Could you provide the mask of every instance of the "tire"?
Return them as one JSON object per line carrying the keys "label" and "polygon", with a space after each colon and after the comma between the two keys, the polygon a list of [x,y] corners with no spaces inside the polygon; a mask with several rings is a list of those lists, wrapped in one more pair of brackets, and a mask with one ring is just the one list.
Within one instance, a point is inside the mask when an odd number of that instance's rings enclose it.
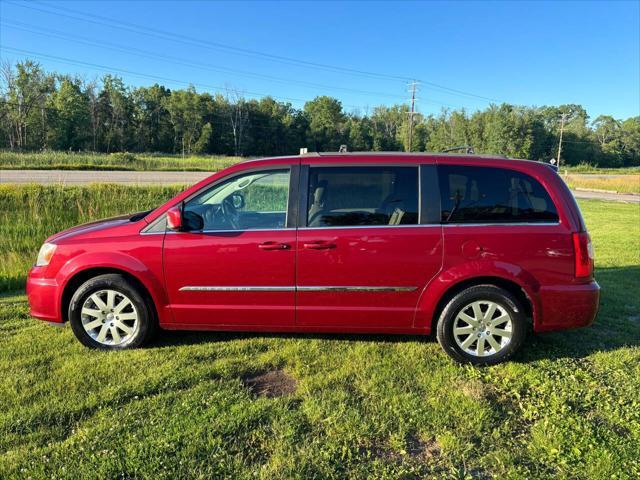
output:
{"label": "tire", "polygon": [[526,337],[528,326],[527,317],[521,304],[511,293],[493,285],[480,285],[465,289],[453,297],[443,309],[437,324],[437,339],[444,350],[450,357],[458,362],[481,366],[498,364],[510,358],[520,347]]}
{"label": "tire", "polygon": [[151,338],[156,328],[156,322],[146,294],[120,274],[104,274],[89,279],[76,290],[69,304],[68,315],[73,333],[82,344],[90,348],[110,350],[119,350],[139,347]]}

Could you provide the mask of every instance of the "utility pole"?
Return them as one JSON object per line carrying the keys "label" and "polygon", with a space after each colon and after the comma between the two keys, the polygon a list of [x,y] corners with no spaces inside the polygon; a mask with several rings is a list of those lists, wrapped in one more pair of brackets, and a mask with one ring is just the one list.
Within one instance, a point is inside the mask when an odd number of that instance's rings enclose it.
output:
{"label": "utility pole", "polygon": [[414,81],[409,84],[411,95],[412,93],[411,101],[411,105],[409,115],[409,146],[408,151],[410,152],[412,151],[413,131],[413,119],[415,112],[416,89],[419,83],[420,82]]}
{"label": "utility pole", "polygon": [[562,113],[561,117],[560,132],[558,150],[557,158],[557,162],[558,172],[560,167],[562,144],[564,127],[567,119],[568,115],[567,113]]}

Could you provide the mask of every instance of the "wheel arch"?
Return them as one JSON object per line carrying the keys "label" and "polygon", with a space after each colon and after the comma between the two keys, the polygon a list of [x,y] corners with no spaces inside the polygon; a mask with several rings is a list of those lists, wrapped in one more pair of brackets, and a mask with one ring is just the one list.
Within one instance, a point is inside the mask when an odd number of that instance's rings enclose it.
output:
{"label": "wheel arch", "polygon": [[510,293],[519,301],[523,308],[525,314],[530,321],[533,322],[533,315],[534,309],[532,301],[526,291],[517,283],[511,280],[502,277],[492,276],[482,276],[471,278],[458,282],[445,291],[436,304],[429,327],[433,330],[446,304],[454,297],[461,292],[471,287],[483,285],[492,285],[503,289]]}
{"label": "wheel arch", "polygon": [[427,333],[433,332],[444,306],[458,293],[470,287],[481,285],[492,285],[502,288],[512,294],[522,305],[526,315],[533,327],[538,322],[539,304],[537,292],[538,288],[534,278],[522,270],[509,268],[504,265],[499,268],[483,268],[479,265],[475,265],[476,268],[467,270],[462,275],[462,270],[458,268],[443,272],[437,277],[424,289],[418,304],[414,323],[414,327],[425,329]]}
{"label": "wheel arch", "polygon": [[130,272],[120,268],[114,267],[90,267],[75,272],[68,280],[64,286],[61,296],[60,307],[60,312],[63,323],[69,321],[68,314],[68,310],[71,299],[76,290],[86,281],[97,276],[107,274],[117,274],[121,275],[137,287],[148,302],[151,307],[151,313],[155,322],[159,322],[158,309],[154,298],[149,289],[140,279]]}

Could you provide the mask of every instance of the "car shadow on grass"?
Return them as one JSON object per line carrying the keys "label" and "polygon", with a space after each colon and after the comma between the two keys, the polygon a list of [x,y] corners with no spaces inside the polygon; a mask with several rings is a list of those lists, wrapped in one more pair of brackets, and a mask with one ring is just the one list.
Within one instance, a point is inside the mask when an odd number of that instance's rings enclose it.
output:
{"label": "car shadow on grass", "polygon": [[[596,273],[596,278],[602,288],[599,314],[592,326],[586,328],[550,333],[530,335],[519,353],[514,357],[513,361],[525,363],[546,359],[563,358],[581,358],[599,351],[608,351],[626,347],[640,346],[640,266],[613,268],[599,268]],[[214,331],[163,331],[149,347],[156,348],[207,343],[225,342],[235,340],[265,338],[325,340],[340,342],[375,342],[382,343],[435,342],[435,335],[424,336],[420,335],[315,333],[218,332]]]}

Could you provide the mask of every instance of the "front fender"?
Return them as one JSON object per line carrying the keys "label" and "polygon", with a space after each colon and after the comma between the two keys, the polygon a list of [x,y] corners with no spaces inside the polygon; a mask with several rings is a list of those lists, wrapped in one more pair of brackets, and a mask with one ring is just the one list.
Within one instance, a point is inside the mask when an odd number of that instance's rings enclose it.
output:
{"label": "front fender", "polygon": [[499,261],[484,259],[478,259],[468,261],[450,268],[444,269],[433,279],[426,286],[421,293],[417,306],[414,321],[414,328],[426,329],[426,333],[431,333],[432,325],[439,303],[447,292],[464,282],[476,279],[490,283],[491,277],[512,282],[518,285],[531,300],[534,320],[534,324],[538,322],[538,312],[540,311],[539,296],[540,285],[530,273],[516,265]]}
{"label": "front fender", "polygon": [[81,272],[96,268],[120,270],[129,274],[137,279],[148,291],[155,305],[161,325],[171,320],[165,317],[170,314],[166,308],[168,301],[164,287],[162,276],[162,272],[155,272],[138,259],[122,252],[94,253],[87,252],[74,257],[64,264],[56,276],[56,282],[61,287],[58,291],[58,305],[62,305],[63,292],[71,279]]}

